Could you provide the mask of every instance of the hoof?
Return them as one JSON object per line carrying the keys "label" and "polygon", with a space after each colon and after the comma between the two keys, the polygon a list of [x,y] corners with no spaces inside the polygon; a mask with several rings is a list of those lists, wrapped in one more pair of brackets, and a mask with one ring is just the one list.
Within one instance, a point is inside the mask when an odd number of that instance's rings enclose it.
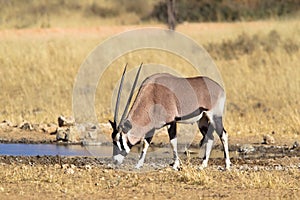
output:
{"label": "hoof", "polygon": [[135,169],[138,169],[142,168],[143,165],[141,165],[137,164],[135,167]]}
{"label": "hoof", "polygon": [[175,171],[179,171],[183,169],[181,167],[179,161],[178,162],[176,161],[170,164],[170,165]]}

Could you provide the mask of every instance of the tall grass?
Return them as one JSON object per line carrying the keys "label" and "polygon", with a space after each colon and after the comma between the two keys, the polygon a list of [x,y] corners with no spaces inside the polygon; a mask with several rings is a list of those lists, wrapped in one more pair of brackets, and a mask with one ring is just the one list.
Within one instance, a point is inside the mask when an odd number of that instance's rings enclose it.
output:
{"label": "tall grass", "polygon": [[[215,60],[222,74],[227,94],[227,108],[225,125],[232,136],[243,134],[255,135],[269,133],[299,137],[300,131],[299,120],[300,79],[299,60],[300,32],[299,20],[273,21],[267,21],[246,23],[194,24],[185,24],[178,27],[179,31],[191,37],[199,43],[204,45]],[[113,34],[133,27],[128,26],[112,27],[97,29],[56,29],[12,31],[0,31],[0,98],[0,120],[6,119],[16,122],[27,120],[34,122],[55,122],[59,114],[72,115],[72,93],[73,83],[80,65],[91,50],[101,41]],[[173,67],[187,76],[194,75],[193,71],[188,71],[188,64],[180,58],[165,52],[147,51],[141,51],[128,54],[115,61],[105,73],[104,79],[100,81],[96,97],[96,108],[99,121],[103,122],[112,117],[110,107],[113,88],[121,73],[121,67],[127,62],[132,66],[137,65],[141,62],[161,63]],[[252,52],[242,50],[250,45],[254,45]],[[278,35],[280,39],[272,40],[274,32]],[[271,45],[271,49],[265,48]],[[243,38],[244,43],[240,42]]]}
{"label": "tall grass", "polygon": [[0,29],[8,29],[6,28],[20,29],[38,27],[38,28],[63,27],[80,27],[97,26],[105,24],[140,24],[142,18],[150,13],[154,5],[159,0],[152,0],[148,1],[138,0],[133,1],[129,0],[113,0],[109,1],[105,0],[92,0],[88,1],[74,0],[46,0],[42,1],[36,0],[21,1],[17,0],[0,0]]}

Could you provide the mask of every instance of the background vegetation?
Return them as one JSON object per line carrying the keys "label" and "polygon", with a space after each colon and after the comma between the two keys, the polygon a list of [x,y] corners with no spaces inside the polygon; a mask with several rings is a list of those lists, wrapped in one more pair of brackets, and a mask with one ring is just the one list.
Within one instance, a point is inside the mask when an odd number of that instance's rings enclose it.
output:
{"label": "background vegetation", "polygon": [[[295,14],[299,14],[300,5],[299,1],[295,0],[288,0],[284,1],[280,0],[191,0],[187,1],[183,0],[176,0],[175,6],[177,11],[176,14],[177,21],[180,23],[185,21],[194,22],[228,21],[245,21],[261,19],[271,18],[276,18],[286,16],[292,16]],[[167,13],[163,11],[167,9],[167,1],[161,1],[156,3],[151,13],[150,17],[157,19],[163,22],[167,22]]]}
{"label": "background vegetation", "polygon": [[[148,26],[166,27],[149,17],[147,22],[140,21],[152,15],[160,1],[118,1],[99,0],[89,1],[72,1],[64,0],[42,1],[33,0],[29,1],[0,0],[0,74],[0,120],[6,119],[18,123],[24,120],[28,120],[35,123],[46,122],[55,122],[59,114],[72,115],[72,95],[73,83],[80,65],[91,50],[108,37],[117,33],[134,28]],[[189,36],[207,49],[214,59],[222,74],[227,93],[227,109],[225,125],[232,136],[241,134],[256,135],[268,133],[287,135],[291,138],[297,138],[300,134],[300,115],[299,110],[300,88],[300,72],[299,68],[300,58],[300,25],[299,16],[295,15],[296,1],[289,0],[283,7],[284,12],[271,12],[272,19],[266,19],[262,21],[227,23],[185,23],[178,26],[177,30]],[[111,102],[112,90],[121,73],[120,68],[126,62],[133,66],[141,62],[161,63],[170,66],[188,76],[195,75],[193,71],[189,71],[189,64],[180,58],[165,52],[147,51],[140,51],[128,54],[115,61],[105,73],[105,78],[100,81],[96,99],[97,114],[100,122],[106,122],[111,116]],[[192,3],[211,2],[219,6],[224,5],[233,7],[239,4],[247,5],[255,10],[265,1],[234,1],[233,5],[227,1],[188,1]],[[274,0],[272,6],[279,7],[281,1]],[[277,18],[279,16],[293,13],[293,17]],[[260,15],[253,14],[254,18],[248,17],[243,19],[257,19]]]}
{"label": "background vegetation", "polygon": [[[15,28],[19,29],[23,28],[36,27],[46,28],[59,26],[62,27],[78,26],[83,27],[94,25],[107,24],[135,24],[159,22],[167,23],[167,9],[166,0],[95,0],[89,0],[85,1],[77,0],[29,0],[25,1],[13,0],[0,0],[0,28]],[[300,5],[298,0],[200,0],[176,0],[175,8],[176,10],[176,18],[179,23],[186,22],[192,22],[249,21],[261,19],[273,18],[294,17],[299,15]]]}
{"label": "background vegetation", "polygon": [[[259,144],[264,134],[273,134],[277,145],[285,145],[289,147],[300,138],[300,20],[298,0],[191,0],[187,1],[177,0],[177,16],[180,22],[209,22],[203,23],[183,23],[177,26],[178,31],[188,36],[206,48],[215,61],[222,75],[227,95],[225,126],[230,136],[230,144]],[[74,80],[81,64],[91,51],[101,42],[113,35],[130,29],[148,26],[167,27],[160,22],[165,22],[166,16],[160,15],[165,6],[164,1],[156,0],[84,0],[0,0],[0,122],[5,119],[17,123],[27,120],[33,123],[55,123],[59,115],[72,116],[72,93]],[[219,167],[221,160],[211,159],[209,168],[203,171],[197,170],[200,160],[185,164],[182,171],[177,172],[167,169],[145,173],[130,173],[107,168],[95,164],[94,159],[90,164],[79,158],[72,158],[78,161],[78,165],[61,165],[61,157],[57,156],[53,161],[48,157],[12,157],[2,156],[0,167],[0,199],[30,199],[41,196],[45,199],[52,199],[57,197],[81,199],[89,197],[96,198],[142,198],[147,197],[160,199],[185,198],[189,199],[210,198],[244,199],[266,196],[273,199],[296,199],[299,194],[299,158],[295,157],[248,159],[232,159],[234,165],[231,171],[220,171]],[[105,122],[112,118],[111,103],[112,91],[122,72],[122,67],[127,61],[131,67],[144,63],[157,63],[169,66],[187,76],[197,75],[186,61],[174,55],[165,52],[148,50],[129,53],[114,61],[105,72],[105,76],[100,80],[96,96],[96,109],[99,122]],[[41,133],[31,133],[33,138],[37,134],[46,137]],[[21,131],[16,133],[23,137],[25,132]]]}

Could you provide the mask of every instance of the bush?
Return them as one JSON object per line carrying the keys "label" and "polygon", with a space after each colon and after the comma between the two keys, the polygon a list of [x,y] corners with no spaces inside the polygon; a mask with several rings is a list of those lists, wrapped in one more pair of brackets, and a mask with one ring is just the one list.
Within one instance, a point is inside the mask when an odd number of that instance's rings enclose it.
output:
{"label": "bush", "polygon": [[278,49],[284,49],[288,54],[292,54],[298,52],[300,48],[300,44],[296,42],[289,38],[284,40],[281,38],[277,31],[273,30],[266,35],[257,35],[250,36],[245,33],[243,33],[233,40],[226,40],[221,43],[211,43],[205,46],[205,48],[210,54],[215,59],[224,59],[228,60],[233,59],[237,59],[239,56],[247,54],[252,54],[256,51],[262,50],[268,53],[272,53]]}
{"label": "bush", "polygon": [[89,15],[94,16],[94,15],[105,18],[109,17],[113,17],[118,15],[119,13],[118,9],[103,7],[94,2],[91,5],[86,8],[86,15],[89,16]]}
{"label": "bush", "polygon": [[[211,21],[228,21],[249,20],[253,20],[272,17],[279,17],[298,12],[300,9],[300,5],[298,0],[243,0],[245,1],[238,0],[234,0],[230,1],[226,0],[191,0],[187,1],[183,0],[176,0],[177,21],[180,23],[184,21],[196,22],[200,21],[204,22]],[[158,20],[163,22],[167,22],[167,5],[166,1],[160,1],[155,5],[151,14],[149,18],[154,18]]]}

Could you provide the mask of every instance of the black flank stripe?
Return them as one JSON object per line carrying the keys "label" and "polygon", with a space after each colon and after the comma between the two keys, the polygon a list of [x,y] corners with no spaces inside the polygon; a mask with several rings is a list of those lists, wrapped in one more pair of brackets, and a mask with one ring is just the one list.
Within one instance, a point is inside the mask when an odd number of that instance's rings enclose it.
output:
{"label": "black flank stripe", "polygon": [[191,118],[195,117],[199,115],[204,111],[207,111],[208,109],[200,107],[200,108],[189,114],[184,116],[179,117],[175,117],[175,121],[178,121],[187,120]]}

